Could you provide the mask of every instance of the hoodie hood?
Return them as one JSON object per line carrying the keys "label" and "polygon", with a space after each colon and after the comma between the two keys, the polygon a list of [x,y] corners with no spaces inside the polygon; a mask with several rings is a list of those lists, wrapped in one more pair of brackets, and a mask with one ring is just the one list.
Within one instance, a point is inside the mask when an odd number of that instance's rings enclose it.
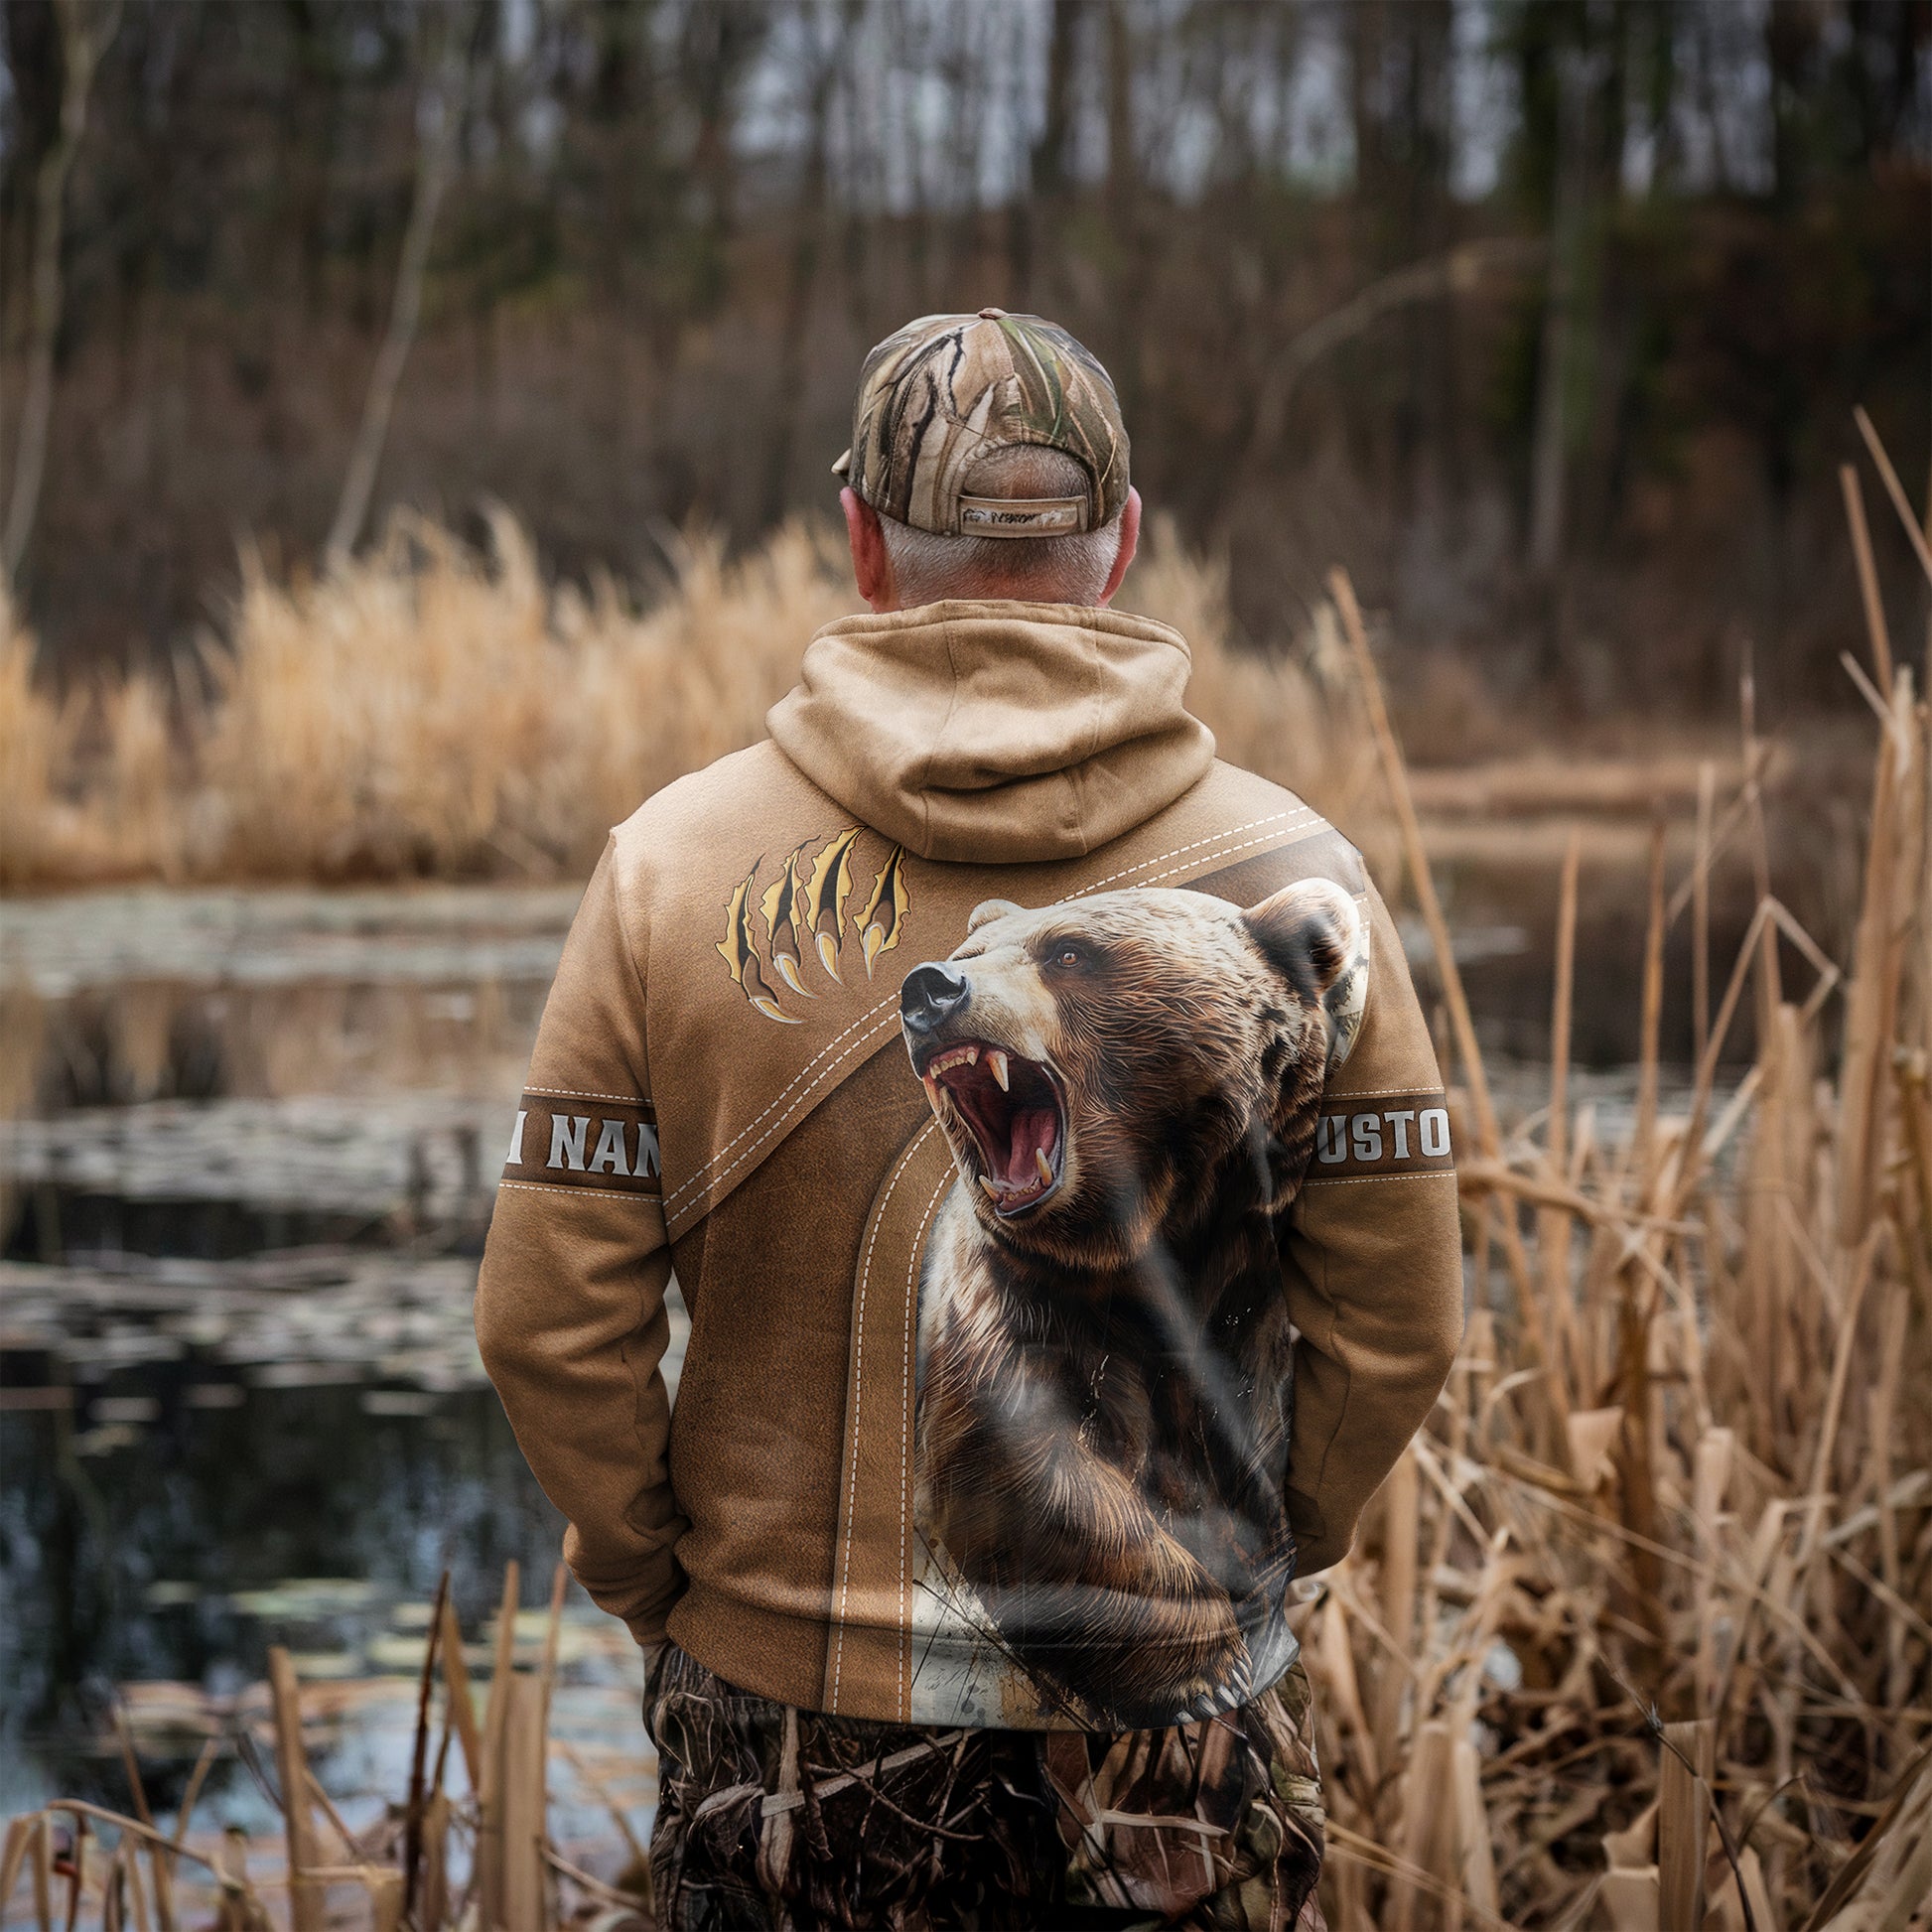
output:
{"label": "hoodie hood", "polygon": [[998,864],[1077,858],[1111,841],[1171,803],[1199,780],[1213,760],[1213,736],[1182,704],[1192,660],[1181,634],[1150,619],[1105,610],[1039,603],[954,600],[898,612],[848,618],[821,628],[805,650],[799,683],[766,715],[772,740],[808,778],[864,822],[925,860]]}

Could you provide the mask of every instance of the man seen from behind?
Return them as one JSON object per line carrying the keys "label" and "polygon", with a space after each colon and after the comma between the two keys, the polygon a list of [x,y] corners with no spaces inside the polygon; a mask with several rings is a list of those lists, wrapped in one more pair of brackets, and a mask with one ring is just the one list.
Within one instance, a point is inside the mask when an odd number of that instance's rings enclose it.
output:
{"label": "man seen from behind", "polygon": [[[580,1582],[643,1646],[661,1791],[650,1856],[662,1928],[1187,1926],[1316,1928],[1323,1825],[1309,1691],[1288,1617],[1295,1580],[1331,1566],[1448,1376],[1463,1313],[1455,1189],[1442,1082],[1393,927],[1352,847],[1291,792],[1222,762],[1184,702],[1189,652],[1175,630],[1108,608],[1133,557],[1142,512],[1112,382],[1084,347],[1048,322],[994,310],[912,322],[867,358],[840,474],[863,615],[819,631],[763,742],[662,789],[614,832],[571,931],[519,1105],[478,1295],[479,1340],[526,1456],[570,1525],[565,1551]],[[673,1274],[692,1322],[673,1409],[662,1374]]]}

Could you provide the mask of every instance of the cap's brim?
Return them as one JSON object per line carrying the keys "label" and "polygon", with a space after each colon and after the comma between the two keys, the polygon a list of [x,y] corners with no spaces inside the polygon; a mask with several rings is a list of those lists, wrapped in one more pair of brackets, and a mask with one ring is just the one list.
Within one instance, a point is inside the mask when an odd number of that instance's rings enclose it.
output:
{"label": "cap's brim", "polygon": [[831,467],[833,474],[843,478],[849,477],[853,454],[852,449],[848,448],[835,462]]}

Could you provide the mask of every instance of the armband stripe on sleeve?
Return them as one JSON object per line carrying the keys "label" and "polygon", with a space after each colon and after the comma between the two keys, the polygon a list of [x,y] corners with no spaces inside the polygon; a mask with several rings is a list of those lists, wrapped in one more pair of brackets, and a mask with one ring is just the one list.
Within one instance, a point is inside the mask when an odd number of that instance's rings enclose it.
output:
{"label": "armband stripe on sleeve", "polygon": [[1331,1095],[1324,1106],[1304,1184],[1332,1180],[1389,1177],[1453,1170],[1449,1116],[1441,1090],[1354,1097]]}
{"label": "armband stripe on sleeve", "polygon": [[661,1197],[661,1165],[655,1111],[650,1102],[532,1089],[522,1095],[510,1132],[503,1173],[505,1181]]}

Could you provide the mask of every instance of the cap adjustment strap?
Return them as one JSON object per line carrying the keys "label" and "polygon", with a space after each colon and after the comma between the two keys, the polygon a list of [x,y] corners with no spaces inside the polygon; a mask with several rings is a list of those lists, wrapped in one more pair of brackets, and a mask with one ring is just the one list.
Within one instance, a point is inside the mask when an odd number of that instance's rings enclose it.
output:
{"label": "cap adjustment strap", "polygon": [[963,494],[958,497],[958,534],[1002,538],[1035,538],[1076,534],[1089,528],[1090,501],[1085,495],[1044,498],[1002,498]]}

